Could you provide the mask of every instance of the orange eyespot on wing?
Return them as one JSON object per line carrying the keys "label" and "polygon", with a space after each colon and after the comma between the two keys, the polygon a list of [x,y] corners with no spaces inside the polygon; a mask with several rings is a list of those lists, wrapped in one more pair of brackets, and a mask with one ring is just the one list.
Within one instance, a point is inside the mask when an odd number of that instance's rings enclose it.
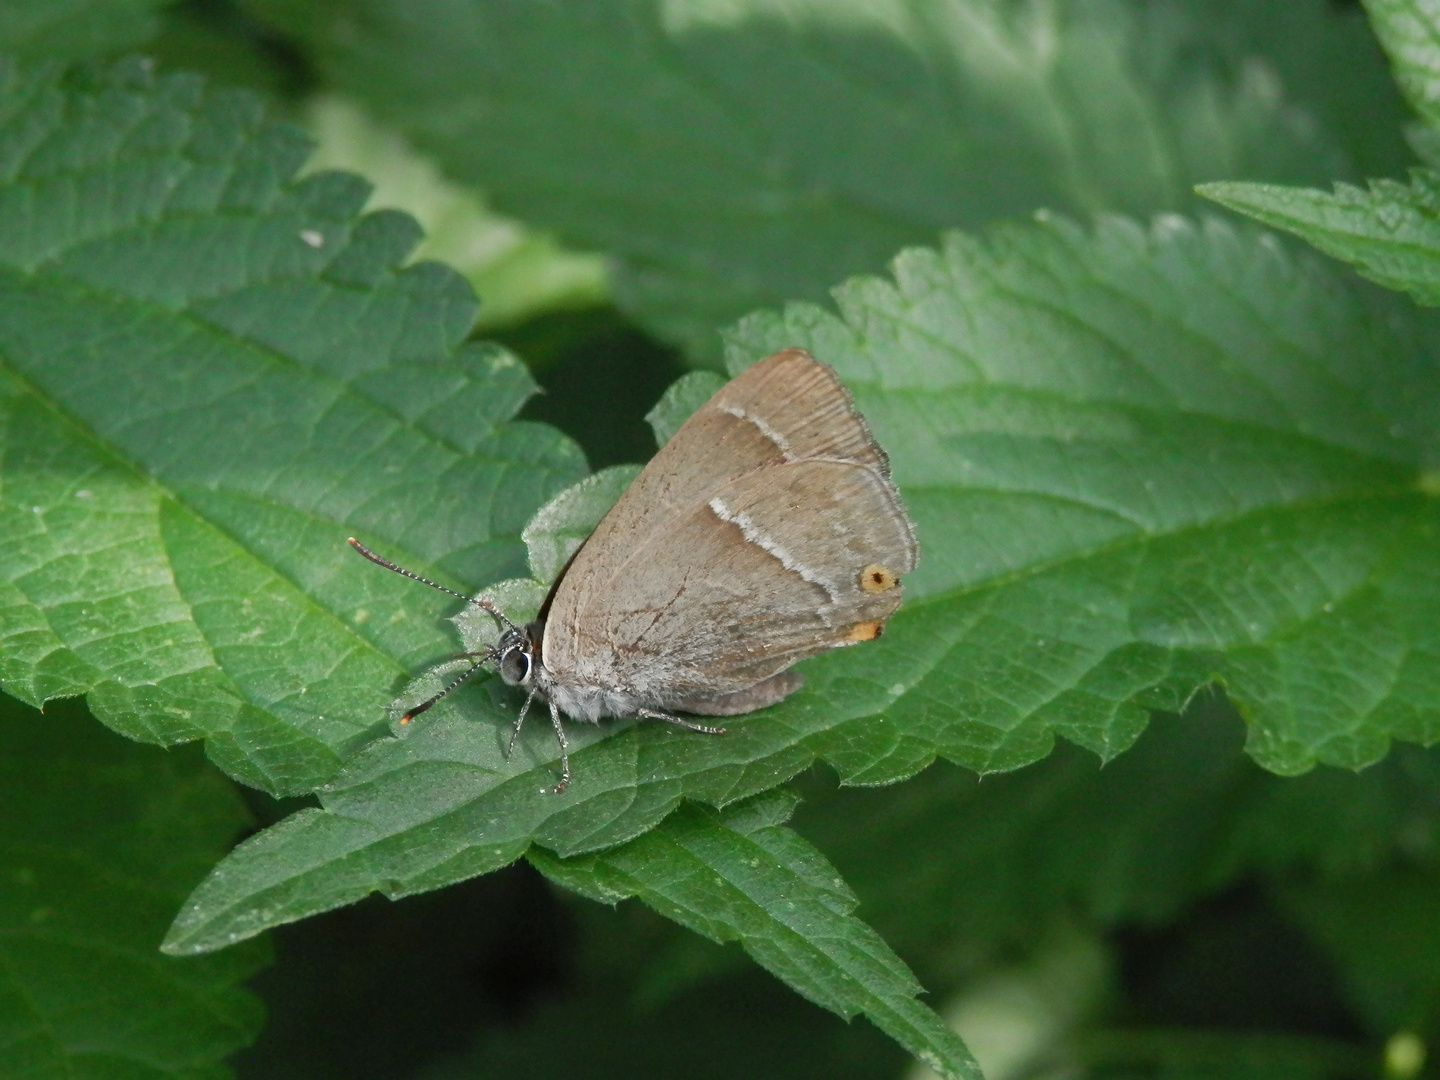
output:
{"label": "orange eyespot on wing", "polygon": [[881,636],[883,629],[883,624],[879,621],[862,621],[851,626],[846,634],[845,639],[847,643],[855,643],[873,640]]}
{"label": "orange eyespot on wing", "polygon": [[859,579],[860,588],[865,592],[874,594],[886,591],[894,587],[899,581],[892,572],[882,565],[875,563],[868,565],[861,571]]}

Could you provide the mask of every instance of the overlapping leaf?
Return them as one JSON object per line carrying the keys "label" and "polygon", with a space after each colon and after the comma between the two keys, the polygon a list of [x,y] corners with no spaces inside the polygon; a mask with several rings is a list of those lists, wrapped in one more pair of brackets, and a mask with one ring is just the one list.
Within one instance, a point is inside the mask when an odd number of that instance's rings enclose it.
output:
{"label": "overlapping leaf", "polygon": [[607,293],[604,262],[599,256],[564,251],[552,239],[488,209],[476,193],[443,179],[432,161],[412,149],[395,132],[379,127],[350,101],[334,96],[320,96],[310,103],[305,119],[319,141],[309,169],[331,168],[357,172],[376,186],[369,207],[401,209],[415,217],[426,233],[415,257],[442,261],[465,275],[482,299],[477,328],[506,326],[543,311],[603,303]]}
{"label": "overlapping leaf", "polygon": [[[1440,304],[1440,182],[1434,169],[1416,169],[1407,184],[1391,180],[1372,180],[1366,190],[1342,182],[1331,191],[1232,181],[1200,185],[1200,193],[1232,209],[1300,236],[1326,253],[1352,264],[1360,273],[1388,287],[1409,292],[1419,303]],[[1377,34],[1391,58],[1397,80],[1411,105],[1431,127],[1415,132],[1415,144],[1430,158],[1436,142],[1435,123],[1440,117],[1440,51],[1440,20],[1433,9],[1410,0],[1368,0],[1367,5]]]}
{"label": "overlapping leaf", "polygon": [[213,957],[176,960],[156,950],[175,905],[248,820],[234,787],[194,753],[169,754],[121,741],[73,704],[41,714],[9,698],[0,700],[0,965],[0,1075],[38,1080],[125,1076],[137,1080],[218,1080],[230,1074],[221,1061],[257,1035],[263,1015],[258,1000],[238,986],[262,963],[268,951],[257,942]]}
{"label": "overlapping leaf", "polygon": [[[1276,72],[1245,45],[1230,52],[1216,45],[1237,16],[1164,4],[1138,8],[1110,0],[996,4],[989,0],[805,3],[625,0],[602,4],[492,0],[457,5],[438,0],[251,0],[250,7],[305,41],[325,78],[399,126],[461,179],[478,184],[506,211],[621,259],[616,286],[625,304],[651,328],[702,356],[714,356],[714,329],[758,306],[815,298],[850,273],[876,271],[906,244],[933,243],[943,227],[970,227],[1041,208],[1145,212],[1182,207],[1195,181],[1239,177],[1300,183],[1349,173],[1336,142],[1288,101]],[[1284,34],[1316,51],[1327,27],[1324,4],[1305,3]]]}
{"label": "overlapping leaf", "polygon": [[1440,23],[1432,6],[1420,0],[1363,0],[1377,36],[1390,58],[1398,85],[1412,107],[1431,125],[1440,123]]}
{"label": "overlapping leaf", "polygon": [[432,622],[407,611],[399,580],[364,574],[343,540],[354,530],[417,566],[471,581],[520,567],[520,531],[536,506],[584,471],[577,448],[549,428],[506,422],[534,387],[522,365],[500,351],[462,345],[476,302],[464,282],[437,264],[401,265],[417,237],[413,221],[393,213],[357,217],[367,189],[359,179],[332,172],[289,183],[308,149],[298,130],[263,121],[256,99],[130,64],[91,77],[5,68],[0,77],[0,403],[5,451],[0,521],[0,676],[7,691],[32,703],[87,692],[98,718],[130,737],[165,743],[206,737],[212,757],[235,776],[273,791],[307,790],[331,776],[343,756],[385,728],[380,703],[412,664],[448,648]]}
{"label": "overlapping leaf", "polygon": [[1326,253],[1353,265],[1359,273],[1389,288],[1406,291],[1418,301],[1428,305],[1440,304],[1440,175],[1429,169],[1416,169],[1407,184],[1389,180],[1372,180],[1366,189],[1338,183],[1332,191],[1246,183],[1221,183],[1201,185],[1198,191],[1223,205],[1274,227],[1294,233]]}

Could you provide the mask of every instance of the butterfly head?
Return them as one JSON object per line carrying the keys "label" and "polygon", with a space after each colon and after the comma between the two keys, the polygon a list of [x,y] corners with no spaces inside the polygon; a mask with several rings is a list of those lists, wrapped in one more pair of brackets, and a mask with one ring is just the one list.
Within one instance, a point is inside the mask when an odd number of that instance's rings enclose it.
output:
{"label": "butterfly head", "polygon": [[530,686],[538,661],[536,645],[538,634],[532,632],[532,626],[511,626],[503,632],[495,648],[496,666],[503,681],[510,686]]}

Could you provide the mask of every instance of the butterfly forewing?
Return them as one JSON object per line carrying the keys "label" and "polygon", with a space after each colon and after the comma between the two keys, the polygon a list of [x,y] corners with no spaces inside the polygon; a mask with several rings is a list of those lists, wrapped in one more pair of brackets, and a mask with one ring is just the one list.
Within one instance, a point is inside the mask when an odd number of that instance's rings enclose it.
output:
{"label": "butterfly forewing", "polygon": [[911,527],[888,475],[887,463],[833,372],[797,348],[764,359],[725,386],[677,431],[600,523],[554,590],[542,651],[551,676],[563,683],[626,688],[654,701],[733,693],[826,649],[872,638],[900,602],[899,577],[915,567],[917,551]]}

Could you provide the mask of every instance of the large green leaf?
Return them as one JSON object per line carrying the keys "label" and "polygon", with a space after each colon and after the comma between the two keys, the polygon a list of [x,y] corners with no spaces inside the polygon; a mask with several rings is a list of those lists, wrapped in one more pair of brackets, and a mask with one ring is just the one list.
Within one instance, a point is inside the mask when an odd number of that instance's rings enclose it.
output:
{"label": "large green leaf", "polygon": [[174,906],[249,819],[233,787],[196,753],[171,754],[125,742],[98,725],[73,702],[42,714],[0,695],[0,1018],[0,1075],[33,1080],[124,1077],[128,1080],[218,1080],[230,1074],[222,1059],[256,1037],[263,1015],[258,1000],[238,986],[265,960],[268,950],[256,943],[217,956],[177,960],[156,951]]}
{"label": "large green leaf", "polygon": [[857,901],[823,856],[784,824],[794,807],[794,799],[777,792],[732,807],[722,814],[688,805],[645,836],[601,853],[560,860],[540,849],[532,849],[531,859],[550,879],[605,903],[636,897],[678,922],[716,941],[738,940],[753,958],[812,1000],[848,1019],[861,1013],[944,1077],[979,1077],[978,1067],[953,1032],[934,1013],[914,1000],[921,988],[909,971],[877,934],[852,914]]}
{"label": "large green leaf", "polygon": [[1062,222],[999,231],[986,243],[955,236],[943,252],[911,250],[896,262],[897,283],[861,278],[836,291],[840,316],[806,305],[746,321],[732,338],[737,366],[782,344],[804,344],[839,368],[884,446],[917,524],[924,555],[883,641],[806,662],[807,687],[777,707],[734,721],[725,737],[706,737],[633,722],[570,727],[575,781],[562,796],[550,794],[558,748],[543,722],[531,726],[510,761],[502,753],[516,701],[488,685],[458,692],[400,737],[372,742],[321,793],[322,803],[241,845],[180,915],[168,944],[178,951],[206,949],[379,890],[396,896],[499,868],[537,844],[566,857],[632,840],[689,798],[721,806],[771,788],[821,757],[851,783],[886,783],[912,774],[940,755],[979,772],[1014,769],[1047,755],[1057,735],[1109,759],[1128,747],[1144,727],[1150,706],[1174,707],[1212,679],[1225,683],[1248,719],[1248,753],[1273,772],[1301,773],[1318,761],[1355,768],[1382,758],[1392,737],[1432,742],[1436,727],[1437,511],[1424,479],[1436,454],[1434,320],[1306,259],[1295,260],[1265,235],[1168,219],[1151,232],[1114,220],[1091,233]]}
{"label": "large green leaf", "polygon": [[1267,236],[1164,218],[1149,233],[1123,221],[1105,221],[1091,234],[1063,222],[999,231],[988,244],[955,236],[943,252],[913,251],[896,260],[896,283],[862,278],[836,291],[839,317],[807,304],[745,321],[731,338],[737,365],[783,342],[802,341],[837,366],[891,457],[925,551],[903,623],[910,649],[892,657],[894,746],[873,761],[861,750],[842,770],[856,779],[888,780],[930,739],[950,758],[978,770],[1016,767],[1044,753],[1056,733],[1107,757],[1128,745],[1145,721],[1144,704],[1176,705],[1210,678],[1224,682],[1249,723],[1248,752],[1273,772],[1301,773],[1318,761],[1355,768],[1380,759],[1393,735],[1428,743],[1437,736],[1434,655],[1436,515],[1431,474],[1437,455],[1435,319],[1286,253]]}
{"label": "large green leaf", "polygon": [[[858,271],[876,271],[905,244],[934,242],[939,230],[1029,213],[1038,207],[1144,213],[1186,205],[1195,181],[1237,177],[1296,182],[1349,174],[1344,154],[1318,125],[1287,102],[1279,77],[1245,42],[1228,51],[1215,43],[1236,20],[1171,2],[1141,7],[1115,0],[1004,3],[987,0],[621,1],[599,4],[525,0],[250,0],[250,7],[304,40],[324,77],[400,127],[456,176],[489,192],[502,210],[557,230],[565,240],[619,257],[618,296],[652,329],[704,356],[715,355],[714,329],[758,306],[823,297],[828,286]],[[1325,5],[1313,1],[1283,30],[1296,41],[1316,47],[1326,28]]]}
{"label": "large green leaf", "polygon": [[584,472],[578,449],[551,429],[507,420],[535,387],[522,365],[501,351],[462,343],[476,311],[472,292],[454,273],[435,264],[400,265],[418,237],[413,221],[392,212],[356,217],[368,191],[358,178],[328,172],[290,183],[308,145],[296,129],[263,121],[256,99],[129,64],[92,77],[5,68],[0,77],[0,390],[4,451],[0,523],[0,676],[7,691],[31,703],[88,692],[97,717],[130,737],[165,743],[206,737],[212,758],[243,781],[278,792],[308,790],[328,778],[347,753],[385,730],[377,699],[417,661],[446,651],[445,638],[394,578],[367,573],[343,542],[353,530],[449,580],[481,580],[521,566],[520,528],[545,497]]}

